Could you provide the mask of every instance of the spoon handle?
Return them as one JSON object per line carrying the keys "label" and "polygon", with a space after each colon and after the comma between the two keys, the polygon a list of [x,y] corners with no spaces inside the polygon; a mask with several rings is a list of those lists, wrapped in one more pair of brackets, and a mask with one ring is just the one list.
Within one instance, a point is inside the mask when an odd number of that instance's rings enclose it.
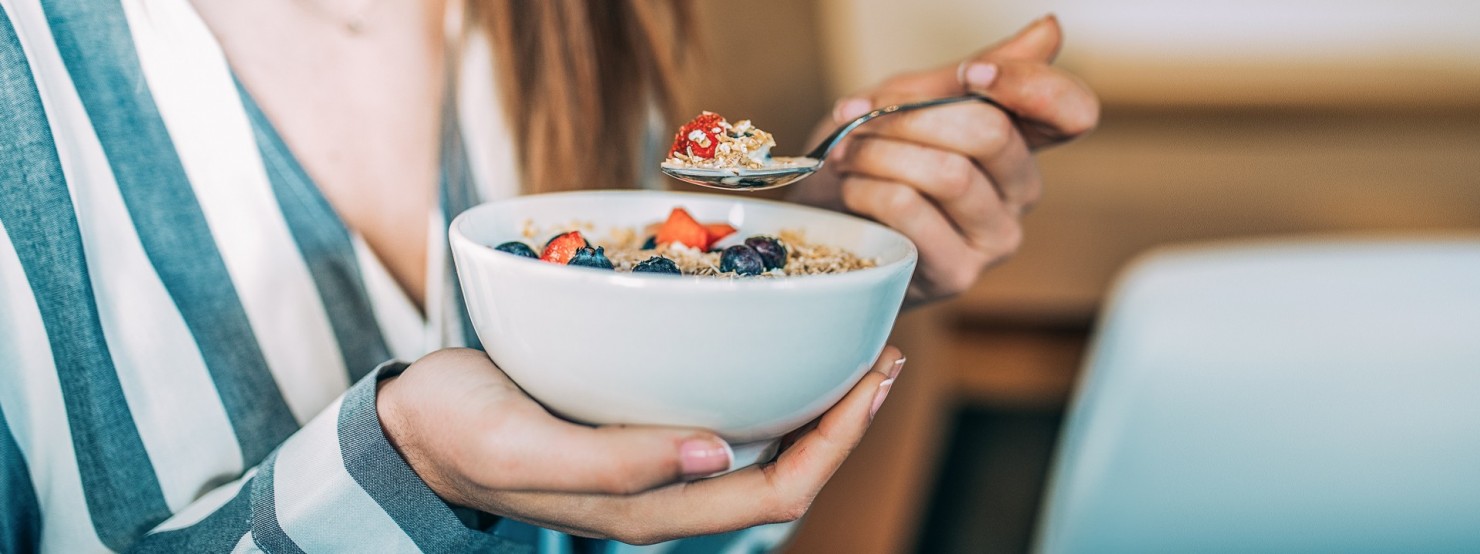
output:
{"label": "spoon handle", "polygon": [[817,159],[820,165],[830,151],[847,135],[863,124],[880,116],[949,104],[971,101],[980,101],[991,105],[1007,113],[1011,118],[1017,119],[1013,112],[991,98],[977,94],[967,94],[959,96],[941,98],[912,103],[891,105],[874,110],[857,117],[840,127],[828,136],[805,157]]}

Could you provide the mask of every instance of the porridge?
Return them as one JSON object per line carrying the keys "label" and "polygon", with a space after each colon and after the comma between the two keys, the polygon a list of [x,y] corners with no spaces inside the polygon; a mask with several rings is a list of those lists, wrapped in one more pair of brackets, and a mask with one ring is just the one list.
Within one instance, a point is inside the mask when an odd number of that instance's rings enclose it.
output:
{"label": "porridge", "polygon": [[[495,249],[508,253],[551,263],[628,272],[721,277],[772,277],[840,273],[876,266],[877,260],[860,257],[844,249],[810,242],[799,230],[784,230],[774,235],[754,235],[743,238],[736,228],[724,223],[701,224],[681,207],[675,207],[664,222],[650,226],[643,233],[631,228],[613,230],[605,240],[592,242],[579,228],[584,228],[589,233],[594,230],[592,225],[571,225],[564,231],[555,235],[538,251],[525,241],[511,241],[498,245]],[[528,240],[543,236],[529,224],[523,233]]]}

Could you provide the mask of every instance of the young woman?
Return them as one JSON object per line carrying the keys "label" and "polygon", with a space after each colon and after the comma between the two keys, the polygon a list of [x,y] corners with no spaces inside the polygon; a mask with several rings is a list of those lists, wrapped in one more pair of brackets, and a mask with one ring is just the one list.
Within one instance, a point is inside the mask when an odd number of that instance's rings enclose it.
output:
{"label": "young woman", "polygon": [[[0,551],[619,551],[659,542],[678,551],[768,548],[787,532],[758,524],[795,521],[862,435],[904,361],[891,347],[855,389],[772,463],[695,482],[730,465],[726,445],[706,430],[576,426],[552,417],[524,395],[479,351],[451,348],[472,344],[446,251],[445,224],[475,202],[562,188],[620,187],[647,181],[669,126],[650,122],[675,102],[691,44],[686,4],[660,1],[459,2],[455,0],[0,0],[0,397]],[[906,233],[922,247],[911,303],[955,295],[1019,244],[1018,217],[1040,194],[1031,150],[1088,132],[1098,108],[1088,89],[1050,64],[1059,43],[1058,25],[1050,17],[959,65],[902,76],[839,103],[828,126],[877,105],[976,90],[992,95],[1022,116],[1017,121],[986,105],[960,105],[881,120],[839,152],[799,199],[871,217]]]}

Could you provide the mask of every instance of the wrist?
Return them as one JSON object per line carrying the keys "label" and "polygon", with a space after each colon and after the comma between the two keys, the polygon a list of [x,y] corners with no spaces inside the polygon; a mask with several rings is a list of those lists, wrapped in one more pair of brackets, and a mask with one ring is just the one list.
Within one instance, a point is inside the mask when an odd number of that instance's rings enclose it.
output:
{"label": "wrist", "polygon": [[431,457],[424,452],[415,430],[415,411],[409,408],[405,398],[409,383],[404,376],[394,376],[381,380],[377,385],[376,407],[382,430],[387,441],[419,478],[439,497],[453,506],[464,504],[450,494],[451,489],[444,485],[444,480],[440,478]]}

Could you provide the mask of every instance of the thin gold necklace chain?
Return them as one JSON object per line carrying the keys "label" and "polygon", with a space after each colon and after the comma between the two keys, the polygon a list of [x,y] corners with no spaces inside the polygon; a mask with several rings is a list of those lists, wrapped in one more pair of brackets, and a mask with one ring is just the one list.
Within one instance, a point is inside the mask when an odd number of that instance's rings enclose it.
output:
{"label": "thin gold necklace chain", "polygon": [[316,16],[343,28],[352,35],[358,35],[364,32],[366,20],[376,6],[382,3],[381,0],[367,0],[360,8],[351,14],[336,13],[328,9],[323,5],[322,0],[296,0],[299,5]]}

